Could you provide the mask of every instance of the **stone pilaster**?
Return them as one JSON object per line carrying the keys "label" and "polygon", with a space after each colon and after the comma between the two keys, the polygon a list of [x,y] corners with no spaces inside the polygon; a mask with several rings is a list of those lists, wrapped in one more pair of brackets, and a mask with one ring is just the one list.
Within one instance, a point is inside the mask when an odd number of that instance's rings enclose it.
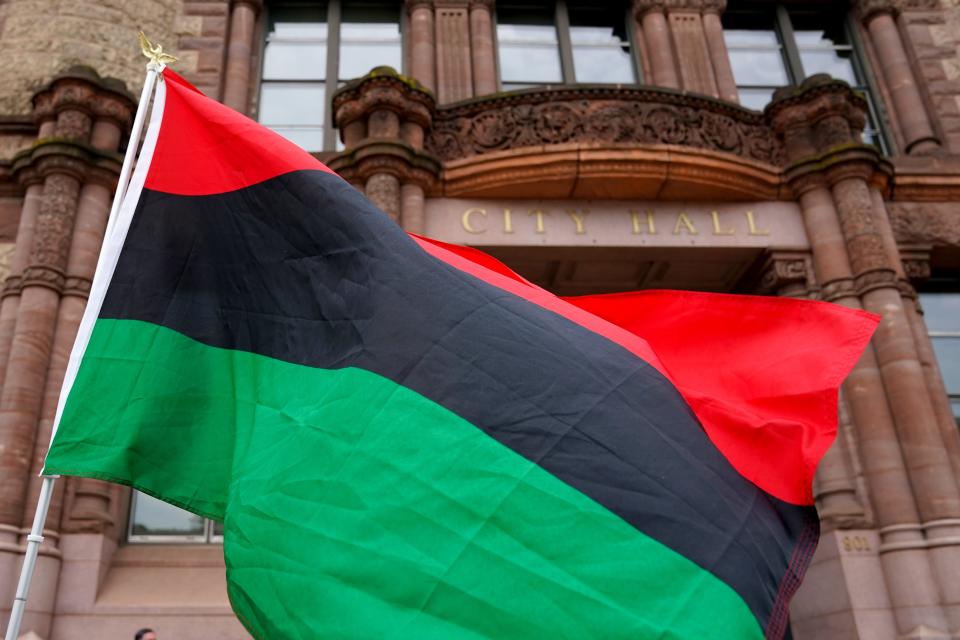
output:
{"label": "stone pilaster", "polygon": [[736,102],[738,96],[719,17],[726,8],[726,0],[633,0],[633,11],[639,26],[638,40],[645,66],[646,82],[660,86],[694,92]]}
{"label": "stone pilaster", "polygon": [[433,4],[432,0],[406,0],[406,6],[409,16],[409,23],[410,75],[425,88],[432,92],[436,90],[434,21]]}
{"label": "stone pilaster", "polygon": [[230,15],[230,25],[224,69],[223,103],[229,107],[245,114],[249,113],[251,69],[254,58],[257,17],[262,8],[262,0],[235,0],[231,2]]}
{"label": "stone pilaster", "polygon": [[[6,283],[7,299],[16,300],[16,313],[0,404],[0,522],[22,536],[32,520],[39,484],[36,478],[47,449],[55,407],[68,356],[77,329],[102,238],[94,229],[105,226],[111,193],[116,183],[122,158],[118,151],[123,131],[129,128],[135,104],[121,83],[101,78],[89,68],[71,68],[34,96],[34,115],[41,135],[32,147],[14,158],[12,172],[23,183],[39,186],[36,201],[25,201],[22,217],[30,224],[28,250],[22,256],[22,269]],[[55,584],[59,568],[58,538],[63,482],[59,486],[47,520],[49,529],[36,575],[43,582]],[[43,589],[46,598],[36,598],[27,605],[32,628],[44,634],[49,627],[55,589]],[[0,578],[16,582],[15,571]]]}
{"label": "stone pilaster", "polygon": [[342,133],[346,149],[330,161],[329,166],[353,184],[363,185],[367,196],[389,216],[409,231],[422,232],[424,194],[435,184],[440,172],[440,161],[423,150],[424,137],[432,125],[434,109],[433,96],[412,79],[406,78],[387,67],[379,67],[366,76],[347,85],[335,94],[333,102],[336,124]]}
{"label": "stone pilaster", "polygon": [[[866,103],[844,83],[816,75],[798,87],[779,90],[766,112],[788,152],[787,174],[801,202],[823,298],[880,314],[884,318],[872,343],[849,378],[845,390],[851,409],[862,460],[871,495],[879,497],[874,506],[880,526],[880,552],[900,633],[908,633],[922,625],[941,630],[948,628],[943,606],[950,600],[943,576],[934,569],[922,523],[949,519],[960,506],[960,496],[946,457],[898,285],[899,259],[888,253],[873,191],[884,186],[890,168],[874,149],[861,143]],[[902,575],[913,575],[910,589],[903,588]]]}

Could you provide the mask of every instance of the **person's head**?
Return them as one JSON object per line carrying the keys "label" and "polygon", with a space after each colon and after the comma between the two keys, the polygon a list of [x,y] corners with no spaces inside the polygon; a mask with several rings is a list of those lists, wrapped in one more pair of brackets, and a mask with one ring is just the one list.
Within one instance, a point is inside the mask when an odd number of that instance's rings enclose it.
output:
{"label": "person's head", "polygon": [[157,640],[157,635],[152,629],[148,628],[143,628],[136,632],[133,640]]}

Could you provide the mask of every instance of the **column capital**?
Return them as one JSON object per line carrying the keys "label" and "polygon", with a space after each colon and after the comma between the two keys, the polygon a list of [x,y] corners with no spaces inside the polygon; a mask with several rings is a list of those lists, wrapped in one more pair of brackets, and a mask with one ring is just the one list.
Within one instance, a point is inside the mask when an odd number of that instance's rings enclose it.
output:
{"label": "column capital", "polygon": [[632,7],[635,15],[639,20],[646,12],[655,11],[665,12],[678,11],[721,14],[725,9],[727,4],[727,0],[633,0]]}
{"label": "column capital", "polygon": [[263,0],[231,0],[231,9],[241,5],[246,5],[250,7],[255,14],[259,14],[262,9],[264,4]]}
{"label": "column capital", "polygon": [[404,0],[404,4],[407,11],[411,13],[418,8],[422,7],[428,9],[433,9],[434,5],[433,0]]}
{"label": "column capital", "polygon": [[800,252],[770,251],[760,271],[760,279],[756,289],[757,293],[764,295],[774,295],[792,297],[806,297],[813,288],[814,281],[811,256],[806,252]]}
{"label": "column capital", "polygon": [[866,22],[871,18],[880,14],[888,14],[892,16],[898,15],[903,4],[903,0],[853,0],[851,3],[851,9],[856,17],[862,22]]}
{"label": "column capital", "polygon": [[784,140],[788,162],[796,163],[824,153],[841,146],[862,145],[861,133],[866,122],[867,103],[865,99],[845,82],[832,78],[825,74],[817,74],[806,79],[798,86],[783,87],[775,92],[772,101],[764,111],[777,136]]}
{"label": "column capital", "polygon": [[33,107],[32,117],[38,126],[45,122],[55,121],[54,132],[55,137],[83,141],[88,139],[93,120],[107,119],[114,122],[123,130],[129,129],[136,109],[136,102],[123,82],[114,78],[102,77],[92,67],[77,65],[68,68],[53,78],[47,86],[35,93],[32,99]]}

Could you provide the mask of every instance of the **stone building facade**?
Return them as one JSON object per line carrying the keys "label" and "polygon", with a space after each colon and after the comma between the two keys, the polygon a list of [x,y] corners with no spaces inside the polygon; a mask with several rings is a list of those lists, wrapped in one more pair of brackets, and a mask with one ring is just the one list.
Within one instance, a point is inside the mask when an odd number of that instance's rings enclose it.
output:
{"label": "stone building facade", "polygon": [[[8,0],[0,4],[0,595],[0,623],[5,624],[39,486],[38,478],[68,354],[87,296],[145,69],[133,36],[141,28],[181,59],[175,68],[208,94],[291,137],[361,189],[405,230],[486,249],[536,283],[563,295],[647,288],[678,288],[814,298],[879,313],[884,321],[842,390],[839,439],[820,465],[814,489],[824,528],[820,547],[791,611],[796,639],[960,638],[960,5],[957,0],[856,0],[852,2],[703,0],[635,0],[628,2],[445,0],[288,2],[252,0]],[[227,602],[218,526],[100,481],[72,478],[58,483],[23,630],[43,639],[130,638],[138,627],[153,626],[162,638],[244,638]]]}

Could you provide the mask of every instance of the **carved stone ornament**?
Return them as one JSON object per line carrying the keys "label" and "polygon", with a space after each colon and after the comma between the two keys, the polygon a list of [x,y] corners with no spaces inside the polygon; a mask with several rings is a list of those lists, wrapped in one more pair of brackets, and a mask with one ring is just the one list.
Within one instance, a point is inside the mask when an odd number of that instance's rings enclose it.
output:
{"label": "carved stone ornament", "polygon": [[573,143],[667,144],[702,148],[728,153],[777,166],[783,162],[783,152],[762,115],[733,105],[700,97],[649,88],[619,88],[582,86],[575,88],[541,89],[480,98],[448,107],[439,107],[425,146],[443,160],[447,161],[516,148]]}
{"label": "carved stone ornament", "polygon": [[377,67],[365,76],[349,83],[335,93],[333,97],[333,106],[335,125],[342,130],[355,121],[360,120],[365,121],[374,112],[386,109],[396,113],[401,122],[413,122],[428,130],[430,126],[435,103],[432,94],[415,80],[403,76],[390,67]]}
{"label": "carved stone ornament", "polygon": [[833,280],[822,285],[820,289],[820,298],[825,301],[832,302],[845,298],[852,298],[857,296],[857,290],[854,281],[848,278]]}
{"label": "carved stone ornament", "polygon": [[899,282],[895,272],[891,269],[879,269],[862,273],[854,279],[856,291],[861,296],[868,292],[876,289],[891,288],[895,288],[899,289]]}
{"label": "carved stone ornament", "polygon": [[867,104],[865,99],[843,81],[834,79],[825,74],[817,74],[804,80],[801,85],[781,88],[774,93],[773,100],[766,108],[765,113],[778,137],[784,140],[787,156],[791,163],[803,161],[813,156],[830,152],[842,146],[862,145],[862,131],[866,121]]}
{"label": "carved stone ornament", "polygon": [[866,21],[873,16],[882,13],[889,13],[895,16],[904,11],[935,11],[941,8],[939,0],[853,0],[851,7],[856,17],[862,21]]}
{"label": "carved stone ornament", "polygon": [[[30,266],[24,273],[24,286],[31,280],[31,269],[36,270],[36,277],[38,284],[57,285],[58,291],[62,286],[62,279],[67,265],[80,184],[75,177],[64,174],[53,174],[48,177],[44,184],[43,195],[37,216],[32,248],[29,261]],[[47,271],[57,272],[59,279],[53,278]]]}
{"label": "carved stone ornament", "polygon": [[74,111],[82,113],[93,119],[108,119],[116,123],[124,130],[130,127],[136,108],[136,100],[127,90],[124,82],[111,78],[102,78],[94,69],[84,66],[73,66],[54,78],[47,87],[33,95],[33,119],[38,123],[49,120],[59,120],[58,115],[65,111]]}
{"label": "carved stone ornament", "polygon": [[692,11],[704,13],[722,13],[725,9],[727,4],[726,0],[633,0],[632,6],[635,16],[639,19],[650,10],[665,11]]}
{"label": "carved stone ornament", "polygon": [[785,295],[801,294],[806,293],[809,278],[807,261],[803,256],[790,254],[783,256],[773,255],[768,261],[764,268],[758,288],[758,293],[764,294]]}

